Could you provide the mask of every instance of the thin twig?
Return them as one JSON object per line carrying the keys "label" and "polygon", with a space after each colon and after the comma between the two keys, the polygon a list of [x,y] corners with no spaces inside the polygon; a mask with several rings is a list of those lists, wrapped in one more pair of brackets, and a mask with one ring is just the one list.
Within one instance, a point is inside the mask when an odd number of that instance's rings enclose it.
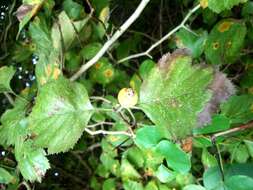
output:
{"label": "thin twig", "polygon": [[76,80],[78,78],[88,69],[98,61],[107,51],[116,40],[125,32],[140,15],[150,0],[142,0],[141,2],[135,11],[126,21],[114,34],[104,45],[96,55],[90,60],[85,64],[81,66],[81,68],[69,79],[72,81]]}
{"label": "thin twig", "polygon": [[211,136],[211,140],[213,145],[216,150],[217,154],[216,153],[216,158],[218,162],[219,169],[222,177],[223,182],[224,180],[224,171],[223,167],[222,160],[218,145],[217,146],[216,141],[217,137],[228,135],[232,133],[248,129],[253,127],[253,121],[250,122],[244,125],[230,129],[229,130],[217,133]]}
{"label": "thin twig", "polygon": [[233,128],[226,131],[220,132],[213,135],[212,136],[212,137],[210,138],[215,139],[218,137],[223,136],[236,132],[244,130],[251,128],[253,128],[253,121],[250,122],[244,125],[242,125],[238,127]]}
{"label": "thin twig", "polygon": [[11,105],[14,106],[14,101],[10,94],[6,92],[4,92],[5,97],[6,97]]}
{"label": "thin twig", "polygon": [[122,59],[117,62],[119,63],[124,62],[131,59],[140,57],[145,56],[147,56],[151,58],[153,57],[150,54],[151,51],[162,43],[166,40],[172,35],[180,29],[185,27],[185,24],[193,13],[197,11],[200,7],[199,3],[197,6],[196,6],[191,10],[188,13],[180,24],[168,33],[162,38],[151,46],[150,48],[143,52],[131,55]]}
{"label": "thin twig", "polygon": [[[163,35],[163,0],[160,0],[160,9],[159,13],[160,11],[159,16],[159,33],[161,39]],[[163,55],[162,43],[161,45],[160,43],[160,47],[159,47],[161,55]]]}
{"label": "thin twig", "polygon": [[96,123],[92,125],[88,125],[87,128],[94,128],[101,125],[113,125],[116,123],[110,122],[98,122],[100,123]]}
{"label": "thin twig", "polygon": [[93,131],[87,128],[85,128],[85,131],[91,135],[93,136],[96,135],[100,134],[107,135],[125,135],[131,137],[133,137],[133,135],[125,131],[109,131],[101,130]]}
{"label": "thin twig", "polygon": [[31,190],[31,188],[27,182],[25,181],[24,181],[18,185],[18,188],[22,186],[25,186],[26,190]]}
{"label": "thin twig", "polygon": [[93,100],[100,100],[110,104],[113,103],[111,101],[105,98],[98,96],[91,96],[90,99]]}
{"label": "thin twig", "polygon": [[85,169],[87,169],[89,177],[92,173],[92,170],[91,169],[81,156],[75,152],[71,151],[71,154],[78,159],[79,162],[83,165]]}
{"label": "thin twig", "polygon": [[3,43],[4,55],[0,57],[0,60],[2,60],[7,56],[8,56],[7,48],[6,43],[7,38],[8,34],[8,32],[10,28],[12,25],[12,13],[16,4],[16,0],[14,0],[10,9],[8,13],[9,24],[7,26],[4,33],[3,39]]}
{"label": "thin twig", "polygon": [[131,30],[127,30],[128,33],[138,34],[143,36],[149,39],[154,42],[158,41],[158,40],[151,36],[145,33],[139,31]]}

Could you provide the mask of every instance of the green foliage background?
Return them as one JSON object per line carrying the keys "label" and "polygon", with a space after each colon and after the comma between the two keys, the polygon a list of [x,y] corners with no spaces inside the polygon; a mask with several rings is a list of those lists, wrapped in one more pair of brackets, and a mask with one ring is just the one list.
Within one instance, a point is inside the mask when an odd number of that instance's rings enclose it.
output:
{"label": "green foliage background", "polygon": [[[0,1],[0,94],[1,100],[0,115],[0,189],[39,189],[150,190],[253,190],[253,132],[253,61],[252,57],[253,37],[253,2],[249,0],[151,0],[137,20],[107,51],[94,65],[74,81],[69,80],[80,68],[95,56],[104,45],[135,10],[140,2],[136,0],[83,0],[15,0],[11,1]],[[151,52],[149,57],[142,56],[122,62],[123,58],[142,52],[178,26],[185,18],[189,19],[166,40]],[[118,93],[123,88],[131,88],[131,92],[139,98],[137,104],[129,107],[121,105],[117,99]],[[125,101],[131,103],[133,94],[130,93]]]}

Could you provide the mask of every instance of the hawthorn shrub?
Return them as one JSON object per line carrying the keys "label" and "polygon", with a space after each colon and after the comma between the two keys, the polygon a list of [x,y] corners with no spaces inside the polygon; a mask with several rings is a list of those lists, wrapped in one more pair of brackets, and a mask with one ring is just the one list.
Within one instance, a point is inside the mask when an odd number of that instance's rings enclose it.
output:
{"label": "hawthorn shrub", "polygon": [[1,99],[0,140],[0,189],[42,189],[149,190],[253,190],[253,131],[253,61],[252,57],[253,31],[253,2],[249,0],[155,0],[135,0],[129,1],[117,0],[46,0],[0,1],[0,41],[0,95]]}

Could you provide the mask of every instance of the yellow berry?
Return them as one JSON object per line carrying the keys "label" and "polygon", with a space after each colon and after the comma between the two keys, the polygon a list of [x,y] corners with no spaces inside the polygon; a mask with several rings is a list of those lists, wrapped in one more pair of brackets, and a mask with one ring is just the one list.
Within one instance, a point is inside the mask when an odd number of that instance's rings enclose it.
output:
{"label": "yellow berry", "polygon": [[127,108],[132,107],[136,105],[138,101],[138,96],[136,92],[137,91],[135,91],[131,88],[124,88],[120,90],[118,94],[118,101],[121,106],[125,108]]}

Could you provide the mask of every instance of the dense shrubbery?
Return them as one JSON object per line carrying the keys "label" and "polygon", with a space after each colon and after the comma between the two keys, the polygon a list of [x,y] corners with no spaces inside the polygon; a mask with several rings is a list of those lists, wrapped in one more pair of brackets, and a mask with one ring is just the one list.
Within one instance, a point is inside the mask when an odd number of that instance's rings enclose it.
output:
{"label": "dense shrubbery", "polygon": [[[245,0],[175,0],[171,1],[161,0],[126,1],[122,0],[92,0],[88,1],[70,0],[26,0],[0,3],[0,38],[1,42],[0,71],[1,122],[0,127],[0,189],[43,189],[164,190],[180,189],[185,190],[253,190],[253,140],[252,136],[253,118],[253,61],[252,56],[253,32],[253,2]],[[138,19],[129,27],[125,22],[132,14]],[[132,16],[128,22],[135,21]]]}

